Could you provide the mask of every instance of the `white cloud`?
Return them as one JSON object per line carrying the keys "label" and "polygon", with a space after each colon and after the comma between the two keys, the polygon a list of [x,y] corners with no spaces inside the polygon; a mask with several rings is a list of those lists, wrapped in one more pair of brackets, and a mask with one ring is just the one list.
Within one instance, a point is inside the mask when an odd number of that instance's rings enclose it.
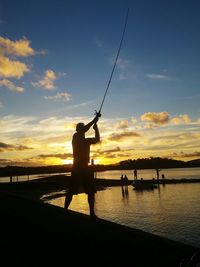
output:
{"label": "white cloud", "polygon": [[67,75],[67,73],[63,72],[58,72],[58,76],[61,76],[62,77]]}
{"label": "white cloud", "polygon": [[128,60],[120,58],[118,58],[117,63],[118,68],[122,69],[123,70],[127,69],[130,65],[130,62]]}
{"label": "white cloud", "polygon": [[62,93],[57,93],[56,95],[52,96],[45,96],[44,98],[47,100],[57,100],[66,101],[70,101],[71,99],[71,95],[69,93],[65,92],[60,92]]}
{"label": "white cloud", "polygon": [[160,74],[146,74],[146,77],[154,80],[171,80],[171,78],[169,76]]}
{"label": "white cloud", "polygon": [[54,82],[57,78],[57,77],[54,71],[50,70],[46,70],[45,73],[45,75],[43,79],[38,81],[38,82],[33,83],[31,84],[35,87],[45,88],[43,89],[51,90],[56,88],[54,84]]}
{"label": "white cloud", "polygon": [[128,78],[126,74],[122,73],[120,73],[119,76],[119,80],[127,80]]}
{"label": "white cloud", "polygon": [[11,91],[15,92],[19,92],[20,93],[24,91],[24,88],[22,87],[15,86],[12,82],[7,79],[2,79],[4,80],[0,80],[0,86],[2,86],[6,88]]}

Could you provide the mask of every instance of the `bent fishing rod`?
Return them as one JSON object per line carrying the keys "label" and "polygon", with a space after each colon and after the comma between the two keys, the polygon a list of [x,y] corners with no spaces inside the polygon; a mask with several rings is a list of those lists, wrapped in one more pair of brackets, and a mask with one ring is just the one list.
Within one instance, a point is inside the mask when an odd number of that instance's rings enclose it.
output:
{"label": "bent fishing rod", "polygon": [[125,33],[128,19],[129,12],[129,8],[128,7],[126,14],[125,22],[122,35],[118,50],[116,57],[111,73],[110,78],[109,78],[107,86],[103,97],[102,102],[100,106],[99,111],[95,110],[95,115],[101,116],[101,111],[107,94],[108,90],[110,86],[113,75],[117,62],[120,52],[124,38]]}

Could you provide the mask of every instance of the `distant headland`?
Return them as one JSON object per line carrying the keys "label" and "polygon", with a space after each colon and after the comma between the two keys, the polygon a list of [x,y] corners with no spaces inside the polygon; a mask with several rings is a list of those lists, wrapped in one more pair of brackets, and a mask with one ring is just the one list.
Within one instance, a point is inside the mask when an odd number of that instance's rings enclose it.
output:
{"label": "distant headland", "polygon": [[[159,168],[163,169],[170,168],[181,168],[200,167],[200,159],[193,160],[185,162],[185,161],[178,160],[167,158],[153,157],[149,157],[151,158],[128,159],[115,164],[110,164],[106,165],[100,164],[94,165],[94,170],[97,171],[115,170],[136,169],[154,169]],[[12,166],[0,167],[0,177],[15,175],[23,175],[42,174],[59,173],[70,172],[72,165],[70,164],[66,164],[62,165],[56,165],[46,166],[32,167]]]}

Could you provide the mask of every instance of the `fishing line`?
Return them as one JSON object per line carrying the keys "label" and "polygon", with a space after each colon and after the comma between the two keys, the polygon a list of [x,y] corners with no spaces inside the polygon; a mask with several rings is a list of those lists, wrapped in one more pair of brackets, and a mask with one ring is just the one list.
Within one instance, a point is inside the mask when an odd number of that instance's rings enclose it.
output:
{"label": "fishing line", "polygon": [[101,113],[102,108],[108,91],[109,87],[110,86],[113,75],[117,62],[120,52],[124,38],[125,33],[127,25],[128,17],[129,13],[129,9],[128,7],[126,14],[125,22],[122,35],[118,50],[116,57],[111,73],[106,89],[103,97],[102,102],[101,104],[98,113],[96,110],[95,113],[100,115]]}

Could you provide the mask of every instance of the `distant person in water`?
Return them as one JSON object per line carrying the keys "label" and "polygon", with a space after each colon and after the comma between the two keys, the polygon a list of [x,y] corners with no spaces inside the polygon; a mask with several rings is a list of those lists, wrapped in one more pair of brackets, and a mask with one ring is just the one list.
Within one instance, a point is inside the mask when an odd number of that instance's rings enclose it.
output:
{"label": "distant person in water", "polygon": [[[85,125],[82,123],[78,123],[76,126],[76,132],[73,136],[72,140],[73,156],[73,163],[70,182],[68,190],[66,196],[64,205],[67,210],[71,202],[74,194],[78,194],[83,192],[88,195],[88,201],[90,212],[90,216],[96,217],[94,210],[95,195],[96,191],[94,180],[94,174],[93,170],[89,167],[90,157],[90,145],[100,142],[100,136],[97,124],[98,120],[101,115],[98,113],[92,121]],[[91,127],[92,125],[96,135],[92,138],[85,138],[85,134]],[[79,191],[81,187],[84,191]]]}
{"label": "distant person in water", "polygon": [[156,171],[157,178],[158,180],[160,176],[160,172],[161,170],[157,168]]}
{"label": "distant person in water", "polygon": [[122,173],[120,180],[121,178],[121,184],[123,187],[124,183],[124,177]]}
{"label": "distant person in water", "polygon": [[128,184],[128,178],[126,174],[124,177],[124,185],[127,186]]}
{"label": "distant person in water", "polygon": [[137,180],[137,169],[134,169],[134,180]]}
{"label": "distant person in water", "polygon": [[162,179],[165,179],[165,175],[163,174],[161,175]]}

